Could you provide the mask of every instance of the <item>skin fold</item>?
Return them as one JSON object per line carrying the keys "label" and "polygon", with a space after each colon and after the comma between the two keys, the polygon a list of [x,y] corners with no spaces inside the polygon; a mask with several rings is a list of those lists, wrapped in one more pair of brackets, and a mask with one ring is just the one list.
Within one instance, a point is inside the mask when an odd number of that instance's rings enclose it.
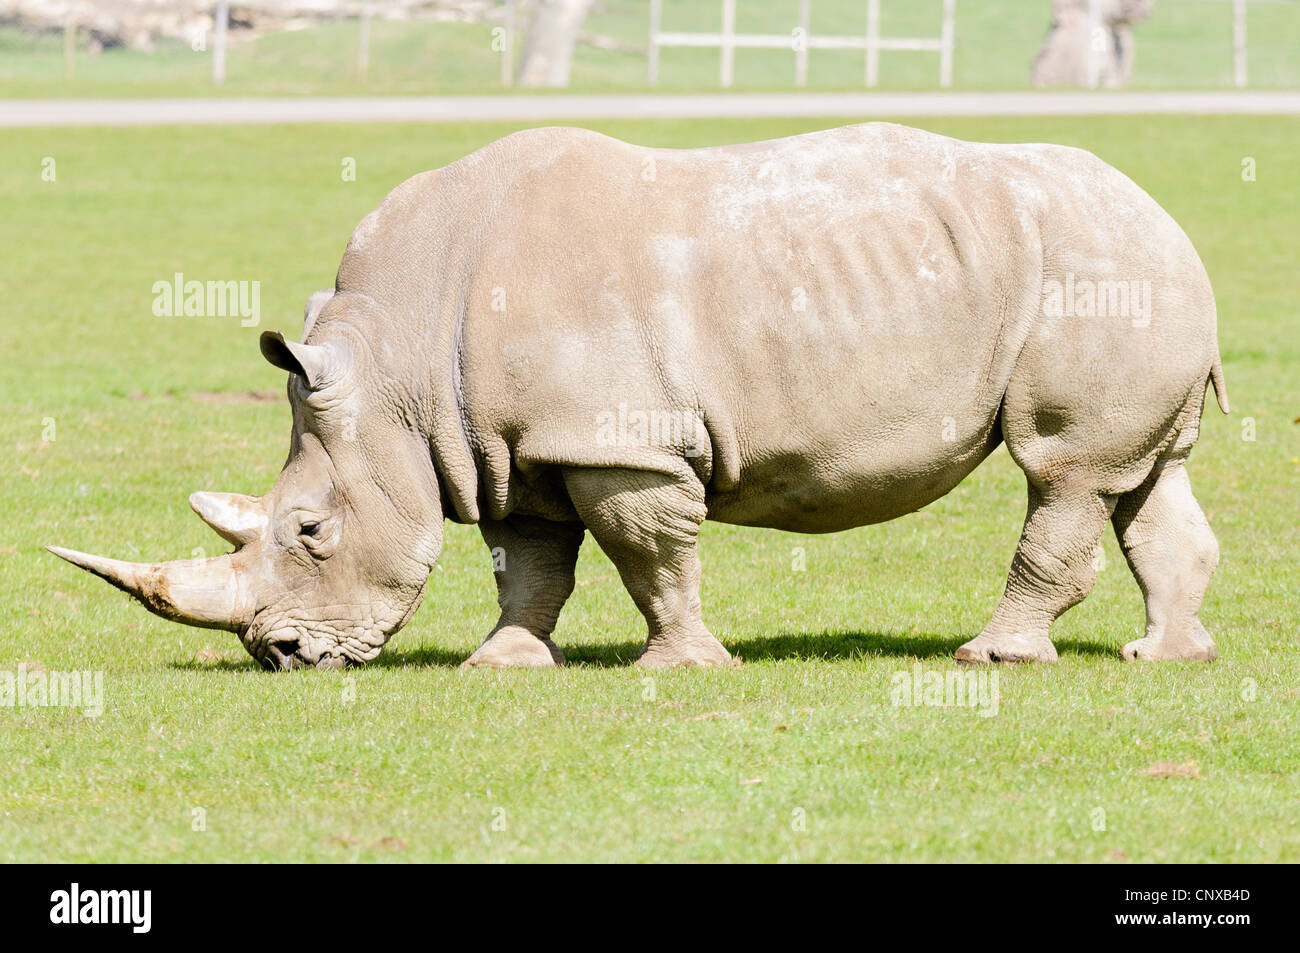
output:
{"label": "skin fold", "polygon": [[353,233],[332,291],[311,296],[302,343],[264,333],[262,354],[288,372],[294,422],[289,462],[266,497],[195,494],[194,509],[237,548],[220,563],[133,565],[57,549],[171,619],[232,629],[269,669],[364,663],[412,615],[441,547],[443,519],[478,524],[492,555],[502,615],[467,666],[549,666],[564,662],[551,637],[587,530],[610,558],[649,627],[641,666],[726,666],[732,659],[702,620],[697,532],[704,519],[818,534],[897,518],[944,496],[1003,441],[1027,478],[1028,512],[1005,592],[984,630],[956,652],[964,662],[1056,660],[1048,626],[1091,590],[1098,540],[1110,520],[1147,603],[1146,636],[1124,647],[1125,658],[1210,660],[1218,652],[1196,615],[1219,553],[1185,473],[1210,382],[1226,412],[1213,294],[1202,264],[1181,228],[1134,183],[1087,152],[1059,146],[971,144],[892,124],[871,123],[767,142],[684,151],[640,148],[579,128],[525,130],[399,186]]}

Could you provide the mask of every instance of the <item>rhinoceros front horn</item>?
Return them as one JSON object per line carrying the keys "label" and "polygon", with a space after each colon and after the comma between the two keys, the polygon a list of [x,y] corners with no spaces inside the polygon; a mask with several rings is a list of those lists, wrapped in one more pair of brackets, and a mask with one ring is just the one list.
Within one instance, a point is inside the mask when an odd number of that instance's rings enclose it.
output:
{"label": "rhinoceros front horn", "polygon": [[249,613],[243,603],[238,571],[232,554],[213,558],[155,563],[132,563],[49,545],[50,552],[96,575],[133,596],[152,612],[167,619],[195,626],[241,631],[250,622]]}

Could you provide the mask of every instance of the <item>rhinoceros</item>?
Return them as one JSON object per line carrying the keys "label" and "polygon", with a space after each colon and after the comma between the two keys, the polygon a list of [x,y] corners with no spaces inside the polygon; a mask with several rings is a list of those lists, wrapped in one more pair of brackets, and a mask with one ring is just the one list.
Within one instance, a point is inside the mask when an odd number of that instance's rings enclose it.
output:
{"label": "rhinoceros", "polygon": [[894,124],[868,123],[765,142],[686,150],[644,148],[578,128],[524,130],[400,185],[352,233],[331,291],[312,296],[301,342],[264,331],[260,351],[287,377],[293,424],[288,462],[267,496],[196,492],[190,504],[235,550],[206,560],[137,564],[55,548],[58,555],[122,588],[165,619],[232,630],[265,668],[334,668],[370,661],[414,612],[442,546],[444,520],[477,524],[493,556],[501,616],[466,665],[549,667],[564,661],[551,636],[573,585],[579,547],[589,529],[649,625],[641,666],[720,666],[734,661],[702,619],[697,533],[703,520],[820,534],[894,519],[942,498],[1003,442],[1027,478],[1028,512],[1004,592],[984,629],[955,652],[961,662],[1056,661],[1048,626],[1091,590],[1100,535],[1109,520],[1146,601],[1146,634],[1122,647],[1125,659],[1213,660],[1218,650],[1197,616],[1219,549],[1190,488],[1185,462],[1196,440],[1209,383],[1227,413],[1211,283],[1185,232],[1138,185],[1088,152],[1054,145],[995,145],[961,141]]}

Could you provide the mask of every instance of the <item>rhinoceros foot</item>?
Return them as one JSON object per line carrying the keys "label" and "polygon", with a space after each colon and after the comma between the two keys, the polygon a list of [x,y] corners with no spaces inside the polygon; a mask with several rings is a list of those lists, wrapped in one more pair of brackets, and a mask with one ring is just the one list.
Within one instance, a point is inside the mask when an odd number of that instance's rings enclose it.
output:
{"label": "rhinoceros foot", "polygon": [[1050,639],[1041,636],[1037,637],[1022,634],[992,635],[981,634],[958,648],[954,655],[958,662],[970,664],[989,663],[1054,662],[1058,660],[1058,654]]}
{"label": "rhinoceros foot", "polygon": [[657,669],[731,667],[737,666],[740,662],[731,656],[721,642],[710,634],[670,640],[652,639],[635,663],[639,667]]}
{"label": "rhinoceros foot", "polygon": [[516,626],[507,626],[496,631],[462,664],[462,668],[479,667],[498,668],[548,668],[563,665],[565,661],[563,653],[549,638],[536,635],[524,628]]}
{"label": "rhinoceros foot", "polygon": [[1215,660],[1218,656],[1218,650],[1212,638],[1198,620],[1194,619],[1186,631],[1175,636],[1164,633],[1158,634],[1154,633],[1128,643],[1121,648],[1121,656],[1127,660],[1153,660],[1206,662]]}

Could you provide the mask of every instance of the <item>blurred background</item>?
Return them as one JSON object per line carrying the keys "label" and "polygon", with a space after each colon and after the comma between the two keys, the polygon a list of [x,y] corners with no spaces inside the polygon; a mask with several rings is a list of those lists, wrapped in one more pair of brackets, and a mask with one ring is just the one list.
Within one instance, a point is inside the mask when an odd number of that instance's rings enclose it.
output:
{"label": "blurred background", "polygon": [[1037,86],[1207,90],[1232,88],[1283,89],[1300,87],[1300,4],[1293,0],[509,0],[248,0],[0,0],[0,97],[115,96],[466,94],[529,88],[603,92],[796,89],[1012,90]]}

